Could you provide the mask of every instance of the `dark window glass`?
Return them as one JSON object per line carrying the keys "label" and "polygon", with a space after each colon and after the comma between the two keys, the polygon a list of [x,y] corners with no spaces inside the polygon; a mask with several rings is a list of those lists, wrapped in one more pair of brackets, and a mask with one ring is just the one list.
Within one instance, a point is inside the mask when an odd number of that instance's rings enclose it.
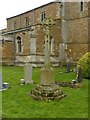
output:
{"label": "dark window glass", "polygon": [[26,27],[30,26],[29,25],[29,21],[30,23],[29,17],[26,17]]}
{"label": "dark window glass", "polygon": [[14,30],[16,30],[16,24],[15,20],[13,24]]}
{"label": "dark window glass", "polygon": [[18,42],[17,40],[18,46],[17,45],[18,48],[18,53],[21,53],[22,51],[21,38],[20,36],[17,36],[17,38]]}
{"label": "dark window glass", "polygon": [[84,5],[83,1],[81,1],[81,11],[83,11],[83,7]]}
{"label": "dark window glass", "polygon": [[19,40],[18,43],[18,53],[22,52],[21,44],[21,40]]}
{"label": "dark window glass", "polygon": [[47,13],[43,12],[41,14],[41,23],[45,18],[46,20],[46,14]]}

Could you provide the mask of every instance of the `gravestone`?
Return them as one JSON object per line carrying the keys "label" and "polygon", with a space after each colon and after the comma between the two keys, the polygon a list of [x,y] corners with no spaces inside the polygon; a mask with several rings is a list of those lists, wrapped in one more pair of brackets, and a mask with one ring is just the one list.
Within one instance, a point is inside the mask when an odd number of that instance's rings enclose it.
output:
{"label": "gravestone", "polygon": [[79,67],[77,67],[77,74],[76,79],[77,83],[82,83],[83,79],[83,74],[82,69],[79,65]]}
{"label": "gravestone", "polygon": [[65,73],[68,73],[72,71],[71,68],[71,62],[68,60],[67,62],[66,69]]}
{"label": "gravestone", "polygon": [[2,90],[2,73],[0,71],[0,90]]}
{"label": "gravestone", "polygon": [[70,62],[68,62],[66,68],[66,73],[69,73],[70,71],[71,66]]}
{"label": "gravestone", "polygon": [[50,51],[51,47],[50,49],[51,44],[50,37],[50,29],[54,24],[54,22],[50,19],[46,19],[42,24],[42,25],[45,29],[46,30],[45,33],[46,31],[45,36],[45,54],[44,61],[44,65],[41,70],[41,83],[35,87],[35,89],[30,92],[31,97],[37,100],[58,100],[66,96],[63,92],[58,85],[55,84],[54,77],[54,72],[52,66],[51,68],[50,57]]}
{"label": "gravestone", "polygon": [[25,84],[29,84],[28,83],[30,84],[33,83],[32,76],[32,65],[27,63],[27,64],[24,65],[24,78]]}
{"label": "gravestone", "polygon": [[2,73],[0,71],[0,120],[2,119],[2,91],[1,93],[2,89]]}

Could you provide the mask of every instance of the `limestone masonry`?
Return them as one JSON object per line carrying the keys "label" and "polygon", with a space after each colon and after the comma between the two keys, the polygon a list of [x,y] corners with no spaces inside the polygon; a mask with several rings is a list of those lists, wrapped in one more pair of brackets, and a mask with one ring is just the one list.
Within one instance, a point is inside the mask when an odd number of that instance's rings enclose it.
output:
{"label": "limestone masonry", "polygon": [[51,57],[51,62],[53,66],[57,66],[61,63],[64,62],[64,64],[68,60],[72,61],[72,62],[76,61],[84,54],[88,51],[89,38],[88,31],[89,16],[88,12],[89,8],[89,4],[90,3],[81,1],[79,2],[64,2],[54,1],[31,10],[24,13],[18,14],[20,15],[12,16],[11,18],[7,18],[7,29],[3,31],[2,32],[2,60],[3,64],[9,64],[22,65],[26,63],[32,63],[33,66],[38,67],[36,66],[41,66],[44,62],[44,57],[45,39],[44,37],[45,31],[43,28],[41,23],[42,23],[44,19],[49,18],[53,20],[54,20],[55,24],[51,29],[51,33],[50,37],[51,41],[51,51],[50,49]]}

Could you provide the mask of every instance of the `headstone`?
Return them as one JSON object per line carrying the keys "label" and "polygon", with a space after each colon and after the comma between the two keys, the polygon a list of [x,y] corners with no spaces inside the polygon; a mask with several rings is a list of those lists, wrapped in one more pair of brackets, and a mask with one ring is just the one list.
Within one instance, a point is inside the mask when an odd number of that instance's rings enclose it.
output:
{"label": "headstone", "polygon": [[2,73],[0,73],[0,90],[2,90]]}
{"label": "headstone", "polygon": [[80,65],[77,69],[77,74],[76,79],[77,83],[82,83],[83,79],[82,67],[81,69]]}
{"label": "headstone", "polygon": [[71,71],[71,63],[68,59],[66,69],[66,73],[72,72]]}
{"label": "headstone", "polygon": [[28,83],[30,84],[33,83],[32,76],[32,65],[27,63],[27,64],[24,65],[24,76],[25,84],[29,84]]}
{"label": "headstone", "polygon": [[[0,120],[2,119],[2,92],[0,92]],[[2,74],[0,70],[0,91],[2,91]]]}
{"label": "headstone", "polygon": [[73,70],[76,74],[77,72],[77,68],[76,66]]}

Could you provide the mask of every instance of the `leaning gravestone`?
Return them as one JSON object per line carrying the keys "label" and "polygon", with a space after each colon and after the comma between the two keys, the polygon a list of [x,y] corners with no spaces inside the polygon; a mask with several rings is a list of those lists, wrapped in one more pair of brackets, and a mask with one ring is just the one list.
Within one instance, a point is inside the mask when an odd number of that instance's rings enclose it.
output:
{"label": "leaning gravestone", "polygon": [[67,62],[66,69],[65,73],[68,73],[72,71],[71,68],[71,62],[68,60]]}
{"label": "leaning gravestone", "polygon": [[82,83],[83,79],[82,67],[81,69],[80,65],[78,68],[77,66],[77,74],[76,79],[77,83]]}
{"label": "leaning gravestone", "polygon": [[71,66],[70,62],[68,62],[66,68],[66,73],[69,73],[70,71]]}
{"label": "leaning gravestone", "polygon": [[[2,92],[0,92],[0,120],[2,119]],[[0,71],[0,91],[2,91],[2,73]]]}
{"label": "leaning gravestone", "polygon": [[27,63],[27,64],[24,65],[24,76],[25,84],[27,84],[30,83],[28,84],[33,83],[32,76],[32,65]]}
{"label": "leaning gravestone", "polygon": [[83,87],[83,81],[82,83],[83,79],[83,72],[81,66],[78,66],[77,68],[77,72],[76,79],[74,81],[73,79],[71,83],[74,85],[75,88],[79,88]]}
{"label": "leaning gravestone", "polygon": [[0,90],[2,90],[2,74],[0,72]]}

